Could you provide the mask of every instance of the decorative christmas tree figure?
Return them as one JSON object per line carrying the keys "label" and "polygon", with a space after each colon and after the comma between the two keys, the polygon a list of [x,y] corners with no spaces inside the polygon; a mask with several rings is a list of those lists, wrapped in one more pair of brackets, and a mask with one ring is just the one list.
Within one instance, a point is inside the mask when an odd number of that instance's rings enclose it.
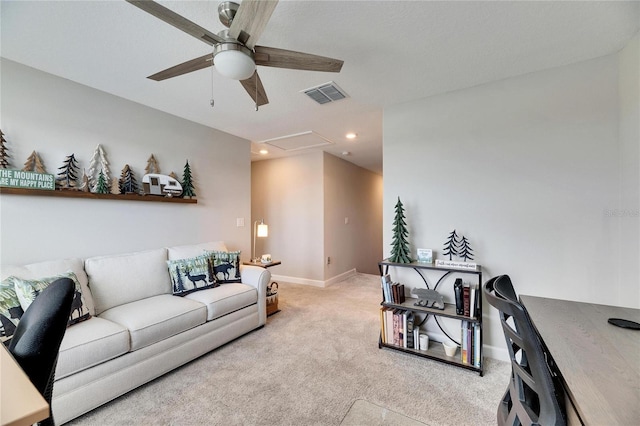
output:
{"label": "decorative christmas tree figure", "polygon": [[187,159],[186,165],[184,167],[183,180],[181,183],[183,189],[182,198],[192,198],[196,196],[196,194],[193,185],[190,166]]}
{"label": "decorative christmas tree figure", "polygon": [[99,171],[104,174],[105,181],[110,182],[110,176],[109,163],[106,157],[106,154],[99,143],[96,148],[90,161],[88,175],[89,181],[92,188],[96,188]]}
{"label": "decorative christmas tree figure", "polygon": [[135,178],[134,172],[130,168],[128,164],[126,164],[121,173],[120,184],[120,191],[122,194],[133,193],[138,193],[138,185]]}
{"label": "decorative christmas tree figure", "polygon": [[153,154],[152,153],[148,160],[147,165],[145,169],[145,173],[148,174],[153,174],[151,173],[160,174],[160,169],[158,163]]}
{"label": "decorative christmas tree figure", "polygon": [[10,168],[10,165],[9,160],[10,156],[7,151],[5,135],[0,129],[0,168],[6,169]]}
{"label": "decorative christmas tree figure", "polygon": [[398,201],[395,207],[395,216],[393,224],[393,234],[391,255],[389,261],[397,263],[411,263],[411,261],[408,240],[408,233],[405,220],[403,204],[398,196]]}
{"label": "decorative christmas tree figure", "polygon": [[458,256],[458,236],[455,229],[450,233],[445,245],[443,254],[449,256],[449,260],[452,260],[453,256]]}
{"label": "decorative christmas tree figure", "polygon": [[101,170],[98,176],[96,187],[94,192],[100,194],[108,194],[109,192],[109,188],[108,181],[105,175]]}
{"label": "decorative christmas tree figure", "polygon": [[177,181],[179,181],[179,179],[176,173],[172,171],[169,175],[171,177]]}
{"label": "decorative christmas tree figure", "polygon": [[82,182],[80,185],[79,190],[85,192],[90,192],[90,186],[88,177],[86,173],[86,170],[83,169],[83,177],[82,175],[81,182]]}
{"label": "decorative christmas tree figure", "polygon": [[111,181],[110,192],[111,194],[118,195],[120,194],[120,183],[118,178],[117,177],[113,177]]}
{"label": "decorative christmas tree figure", "polygon": [[24,164],[22,171],[33,171],[39,173],[47,173],[43,163],[36,151],[33,151],[30,155],[27,160]]}
{"label": "decorative christmas tree figure", "polygon": [[62,188],[77,188],[77,178],[78,164],[73,153],[72,155],[67,156],[62,166],[58,168],[59,172],[56,179],[56,185]]}
{"label": "decorative christmas tree figure", "polygon": [[212,284],[216,282],[216,277],[213,258],[208,256],[207,261],[208,282]]}
{"label": "decorative christmas tree figure", "polygon": [[459,255],[465,262],[468,260],[473,260],[473,251],[470,246],[469,242],[466,238],[465,236],[462,236],[459,247]]}

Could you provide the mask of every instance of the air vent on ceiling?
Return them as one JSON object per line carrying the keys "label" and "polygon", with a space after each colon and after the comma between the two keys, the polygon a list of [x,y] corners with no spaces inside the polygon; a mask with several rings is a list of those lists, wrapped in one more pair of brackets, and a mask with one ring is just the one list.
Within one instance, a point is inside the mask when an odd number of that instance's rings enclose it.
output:
{"label": "air vent on ceiling", "polygon": [[320,104],[324,104],[344,99],[349,96],[334,82],[333,81],[301,91],[308,96],[316,102]]}

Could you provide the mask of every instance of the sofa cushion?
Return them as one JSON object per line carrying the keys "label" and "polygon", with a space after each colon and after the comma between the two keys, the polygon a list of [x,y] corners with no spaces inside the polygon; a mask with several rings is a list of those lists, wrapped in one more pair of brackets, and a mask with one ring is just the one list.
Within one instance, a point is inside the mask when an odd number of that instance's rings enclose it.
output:
{"label": "sofa cushion", "polygon": [[72,309],[68,319],[67,327],[89,319],[90,315],[83,296],[79,282],[76,276],[71,270],[66,273],[43,278],[29,280],[16,277],[10,277],[6,280],[13,280],[15,290],[21,306],[25,312],[37,296],[37,295],[55,281],[61,278],[70,278],[74,283],[75,287],[74,296],[72,304]]}
{"label": "sofa cushion", "polygon": [[171,283],[166,264],[167,257],[166,248],[120,255],[94,257],[85,260],[85,268],[88,276],[97,315],[111,308],[154,296],[171,293]]}
{"label": "sofa cushion", "polygon": [[205,250],[205,253],[214,257],[214,270],[217,283],[241,283],[240,262],[240,251],[234,251],[230,252],[224,251],[215,251]]}
{"label": "sofa cushion", "polygon": [[226,244],[222,241],[214,241],[205,243],[190,245],[176,246],[167,248],[168,258],[170,260],[175,260],[179,259],[195,257],[203,254],[203,250],[220,251],[227,251]]}
{"label": "sofa cushion", "polygon": [[206,322],[207,313],[204,305],[196,301],[170,295],[158,295],[114,307],[102,313],[100,317],[115,322],[125,327],[129,330],[132,351],[152,344],[202,324]]}
{"label": "sofa cushion", "polygon": [[13,277],[9,277],[1,282],[0,283],[0,337],[4,340],[12,337],[18,324],[19,320],[24,313],[17,295],[15,291]]}
{"label": "sofa cushion", "polygon": [[185,298],[195,300],[205,305],[207,309],[207,322],[250,305],[257,303],[258,294],[255,287],[240,283],[233,283],[189,294]]}
{"label": "sofa cushion", "polygon": [[125,327],[97,316],[67,329],[60,347],[59,356],[56,372],[56,379],[60,379],[117,357],[128,352],[130,345],[129,332]]}
{"label": "sofa cushion", "polygon": [[191,292],[217,286],[214,269],[214,260],[213,256],[203,254],[197,257],[175,260],[168,260],[167,265],[173,286],[173,294],[183,296]]}
{"label": "sofa cushion", "polygon": [[84,260],[77,258],[65,259],[41,262],[18,266],[3,266],[0,271],[0,277],[4,279],[10,276],[16,276],[25,279],[36,279],[40,277],[44,277],[62,274],[71,271],[75,274],[80,284],[85,303],[91,315],[95,314],[93,299],[88,287],[88,280],[84,268]]}

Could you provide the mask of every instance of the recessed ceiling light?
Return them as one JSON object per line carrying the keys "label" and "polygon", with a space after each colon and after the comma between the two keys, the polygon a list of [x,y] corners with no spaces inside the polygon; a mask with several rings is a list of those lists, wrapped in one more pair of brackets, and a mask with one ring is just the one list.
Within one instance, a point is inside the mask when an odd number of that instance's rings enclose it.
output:
{"label": "recessed ceiling light", "polygon": [[345,135],[347,139],[353,140],[354,139],[358,136],[356,135],[358,134],[351,132]]}
{"label": "recessed ceiling light", "polygon": [[269,153],[269,151],[265,149],[262,149],[258,152],[262,155],[265,155]]}

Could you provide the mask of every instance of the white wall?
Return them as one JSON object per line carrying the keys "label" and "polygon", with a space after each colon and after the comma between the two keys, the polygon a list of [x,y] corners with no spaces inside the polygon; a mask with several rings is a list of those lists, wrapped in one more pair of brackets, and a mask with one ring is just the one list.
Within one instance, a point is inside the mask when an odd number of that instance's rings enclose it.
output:
{"label": "white wall", "polygon": [[300,278],[314,282],[323,282],[324,278],[323,256],[324,250],[323,191],[323,164],[322,151],[285,158],[258,161],[252,163],[252,220],[263,219],[269,226],[269,237],[262,239],[256,238],[256,254],[270,253],[273,259],[282,260],[282,265],[271,269],[272,274],[277,275]]}
{"label": "white wall", "polygon": [[335,156],[324,153],[324,212],[325,234],[325,257],[331,257],[331,264],[325,264],[325,277],[329,278],[345,273],[354,268],[360,273],[379,274],[377,264],[382,258],[382,176],[376,174]]}
{"label": "white wall", "polygon": [[[377,263],[381,257],[382,180],[380,176],[344,160],[323,152],[318,151],[285,158],[255,161],[252,165],[252,217],[254,221],[263,218],[269,226],[269,238],[256,239],[257,254],[270,253],[274,259],[281,260],[283,264],[271,270],[275,278],[287,281],[320,286],[328,285],[354,270],[366,273],[377,273]],[[326,263],[327,256],[331,258],[331,264]],[[349,218],[349,223],[345,225],[345,217]]]}
{"label": "white wall", "polygon": [[[640,285],[637,280],[640,275],[640,127],[639,119],[640,115],[640,35],[636,35],[620,53],[619,82],[620,112],[620,165],[621,187],[618,219],[620,224],[620,234],[621,238],[619,280],[617,291],[618,300],[629,300],[628,304],[640,306]],[[635,281],[635,285],[629,285]]]}
{"label": "white wall", "polygon": [[[386,109],[384,116],[384,248],[388,256],[395,202],[399,195],[405,205],[412,247],[434,248],[440,253],[449,232],[454,228],[469,238],[476,254],[476,261],[484,266],[484,280],[499,274],[510,274],[518,293],[523,294],[638,307],[640,303],[628,294],[637,294],[639,282],[637,256],[632,266],[623,262],[620,247],[622,237],[619,219],[606,214],[607,210],[619,208],[621,183],[620,160],[623,153],[619,137],[618,54],[586,62],[535,73],[424,99]],[[483,316],[491,321],[485,326],[485,347],[489,356],[503,357],[505,345],[496,312],[486,306]],[[629,120],[637,127],[637,93],[627,108]],[[637,173],[637,158],[629,164],[630,174]],[[634,145],[631,131],[628,144]]]}
{"label": "white wall", "polygon": [[198,204],[180,204],[0,195],[1,264],[23,263],[68,257],[84,257],[223,239],[231,249],[241,249],[248,259],[250,247],[250,227],[236,228],[236,217],[250,218],[250,145],[249,141],[53,76],[8,60],[1,61],[2,92],[0,126],[6,135],[13,168],[21,168],[33,149],[39,153],[49,173],[55,174],[67,155],[74,153],[82,168],[86,168],[97,144],[102,144],[109,160],[112,173],[118,176],[125,164],[130,164],[140,183],[149,155],[154,154],[163,173],[175,171],[181,179],[186,159],[191,165],[198,200]]}

